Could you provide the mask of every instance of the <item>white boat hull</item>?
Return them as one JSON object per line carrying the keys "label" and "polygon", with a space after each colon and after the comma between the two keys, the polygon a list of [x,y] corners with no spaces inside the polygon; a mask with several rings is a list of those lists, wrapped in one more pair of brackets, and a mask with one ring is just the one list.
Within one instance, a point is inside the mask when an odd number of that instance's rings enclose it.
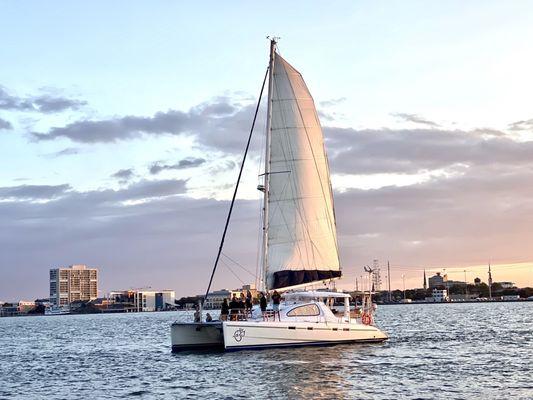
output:
{"label": "white boat hull", "polygon": [[389,338],[386,334],[374,326],[355,323],[329,323],[319,322],[315,323],[303,322],[257,322],[239,321],[231,322],[223,322],[223,335],[224,347],[226,351],[261,348],[302,346],[365,342],[381,342]]}
{"label": "white boat hull", "polygon": [[171,335],[172,351],[175,352],[190,350],[196,350],[203,349],[210,350],[223,349],[222,322],[200,323],[176,323],[171,324]]}

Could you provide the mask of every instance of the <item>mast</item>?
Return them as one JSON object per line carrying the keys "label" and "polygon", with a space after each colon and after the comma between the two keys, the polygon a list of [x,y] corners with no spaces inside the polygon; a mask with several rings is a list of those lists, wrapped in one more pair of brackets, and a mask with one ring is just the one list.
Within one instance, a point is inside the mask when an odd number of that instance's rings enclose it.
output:
{"label": "mast", "polygon": [[270,151],[272,112],[273,73],[275,50],[277,37],[268,38],[270,39],[269,72],[269,83],[268,90],[267,111],[266,138],[264,184],[263,224],[263,242],[262,247],[263,251],[262,258],[262,265],[260,283],[260,290],[265,291],[267,286],[266,279],[268,252],[268,217],[269,207],[268,202],[270,174]]}
{"label": "mast", "polygon": [[387,264],[388,274],[388,298],[389,302],[392,302],[391,289],[391,282],[390,267],[390,263],[388,260]]}

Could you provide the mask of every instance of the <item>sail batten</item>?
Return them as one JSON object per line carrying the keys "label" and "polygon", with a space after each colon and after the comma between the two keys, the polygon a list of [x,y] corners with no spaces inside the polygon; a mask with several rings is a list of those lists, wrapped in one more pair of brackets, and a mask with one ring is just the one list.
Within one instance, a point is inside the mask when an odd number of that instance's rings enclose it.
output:
{"label": "sail batten", "polygon": [[279,55],[275,54],[272,75],[271,109],[269,163],[268,217],[266,222],[268,254],[266,265],[267,288],[279,288],[339,277],[340,273],[335,221],[328,163],[324,146],[322,131],[313,99],[300,73]]}

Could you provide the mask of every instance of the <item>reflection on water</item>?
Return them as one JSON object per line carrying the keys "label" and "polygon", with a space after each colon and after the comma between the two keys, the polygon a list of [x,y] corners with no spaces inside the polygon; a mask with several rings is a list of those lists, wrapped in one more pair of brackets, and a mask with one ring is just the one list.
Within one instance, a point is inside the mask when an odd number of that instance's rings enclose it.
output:
{"label": "reflection on water", "polygon": [[190,353],[174,354],[170,352],[169,323],[184,316],[178,312],[164,313],[7,318],[0,318],[0,398],[168,398],[291,398],[311,399],[352,398],[504,398],[533,399],[532,367],[533,351],[533,303],[399,305],[379,307],[378,323],[391,337],[387,343],[218,353]]}

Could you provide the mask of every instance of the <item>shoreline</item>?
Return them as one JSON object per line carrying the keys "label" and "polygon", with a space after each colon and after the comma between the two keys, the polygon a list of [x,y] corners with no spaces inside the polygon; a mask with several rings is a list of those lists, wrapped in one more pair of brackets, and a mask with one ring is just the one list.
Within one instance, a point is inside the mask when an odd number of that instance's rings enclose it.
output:
{"label": "shoreline", "polygon": [[472,304],[472,303],[479,304],[507,303],[522,302],[533,302],[533,300],[523,299],[513,299],[511,300],[492,300],[482,301],[470,300],[454,301],[432,302],[419,301],[403,302],[376,302],[376,304],[380,305],[407,305],[440,304],[463,304],[467,303]]}

